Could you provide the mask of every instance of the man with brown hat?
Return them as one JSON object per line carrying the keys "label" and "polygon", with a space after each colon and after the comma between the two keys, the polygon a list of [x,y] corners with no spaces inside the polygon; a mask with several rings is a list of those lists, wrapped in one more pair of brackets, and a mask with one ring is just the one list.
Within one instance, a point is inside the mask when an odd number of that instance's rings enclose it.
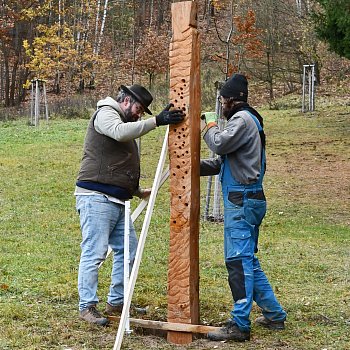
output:
{"label": "man with brown hat", "polygon": [[[138,148],[135,140],[161,125],[176,124],[184,120],[184,113],[180,110],[170,110],[170,103],[159,115],[143,120],[139,120],[144,113],[152,114],[149,108],[153,98],[149,91],[140,85],[135,84],[129,87],[122,85],[116,100],[111,97],[98,101],[96,110],[89,123],[85,139],[82,161],[76,184],[76,207],[80,217],[80,223],[82,234],[81,253],[78,276],[79,308],[80,318],[88,322],[100,325],[105,325],[109,322],[96,308],[97,302],[98,268],[100,264],[106,257],[109,245],[114,252],[113,263],[110,288],[105,311],[107,315],[121,313],[123,305],[123,279],[124,271],[123,267],[124,253],[124,201],[136,196],[140,198],[146,198],[150,193],[150,189],[143,189],[139,188],[140,170],[140,162]],[[130,255],[131,267],[135,256],[137,245],[137,239],[133,225],[130,219]]]}
{"label": "man with brown hat", "polygon": [[265,156],[265,135],[263,129],[263,119],[258,112],[247,103],[248,93],[248,83],[246,77],[240,74],[234,74],[223,86],[220,91],[223,116],[228,120],[224,130],[220,130],[216,124],[217,116],[212,112],[204,113],[207,129],[204,135],[204,139],[209,148],[215,153],[222,157],[201,161],[201,175],[214,175],[220,173],[224,205],[224,248],[225,262],[228,273],[228,279],[233,299],[234,306],[230,318],[224,327],[217,331],[208,333],[208,337],[212,340],[223,341],[227,340],[240,341],[245,341],[250,339],[251,324],[249,318],[254,300],[262,311],[262,315],[255,320],[257,324],[273,330],[283,330],[286,313],[278,302],[256,255],[258,248],[259,227],[266,213],[266,201],[263,189],[263,179],[266,165]]}

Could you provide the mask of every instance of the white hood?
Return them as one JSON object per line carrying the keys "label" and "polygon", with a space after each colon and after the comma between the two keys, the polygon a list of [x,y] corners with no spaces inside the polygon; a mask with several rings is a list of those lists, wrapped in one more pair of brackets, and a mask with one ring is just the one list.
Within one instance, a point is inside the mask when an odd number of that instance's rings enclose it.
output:
{"label": "white hood", "polygon": [[112,98],[108,96],[104,99],[98,101],[97,103],[97,107],[105,106],[109,106],[119,111],[120,109],[119,104]]}

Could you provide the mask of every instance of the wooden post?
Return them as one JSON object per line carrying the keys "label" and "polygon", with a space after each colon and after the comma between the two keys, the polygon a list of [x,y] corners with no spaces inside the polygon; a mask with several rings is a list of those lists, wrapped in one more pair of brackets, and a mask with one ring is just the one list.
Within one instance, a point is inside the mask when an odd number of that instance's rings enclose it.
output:
{"label": "wooden post", "polygon": [[[199,166],[200,156],[200,57],[199,36],[196,26],[197,7],[196,2],[188,1],[182,2],[172,3],[172,40],[170,46],[170,99],[174,106],[183,110],[186,115],[184,122],[170,127],[169,140],[170,178],[171,205],[170,214],[170,244],[168,278],[168,323],[199,324],[199,266],[198,245],[200,198]],[[168,331],[168,342],[179,344],[189,344],[193,339],[192,333],[177,331]]]}

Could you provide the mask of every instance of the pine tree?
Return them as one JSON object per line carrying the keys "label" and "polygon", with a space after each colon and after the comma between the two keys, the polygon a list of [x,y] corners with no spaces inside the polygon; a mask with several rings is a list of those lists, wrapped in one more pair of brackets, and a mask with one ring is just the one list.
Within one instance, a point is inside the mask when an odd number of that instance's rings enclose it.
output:
{"label": "pine tree", "polygon": [[328,43],[331,50],[343,57],[350,59],[350,2],[347,0],[317,0],[322,9],[321,13],[315,14],[316,22],[316,29],[320,38]]}

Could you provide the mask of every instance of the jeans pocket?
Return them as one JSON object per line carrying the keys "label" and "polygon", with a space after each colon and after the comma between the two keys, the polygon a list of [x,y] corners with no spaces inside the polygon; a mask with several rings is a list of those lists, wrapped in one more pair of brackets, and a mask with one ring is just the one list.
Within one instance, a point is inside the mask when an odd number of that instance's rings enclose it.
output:
{"label": "jeans pocket", "polygon": [[248,223],[252,225],[260,225],[266,213],[266,208],[267,208],[265,200],[251,199],[247,199],[247,204],[244,209],[245,217]]}

